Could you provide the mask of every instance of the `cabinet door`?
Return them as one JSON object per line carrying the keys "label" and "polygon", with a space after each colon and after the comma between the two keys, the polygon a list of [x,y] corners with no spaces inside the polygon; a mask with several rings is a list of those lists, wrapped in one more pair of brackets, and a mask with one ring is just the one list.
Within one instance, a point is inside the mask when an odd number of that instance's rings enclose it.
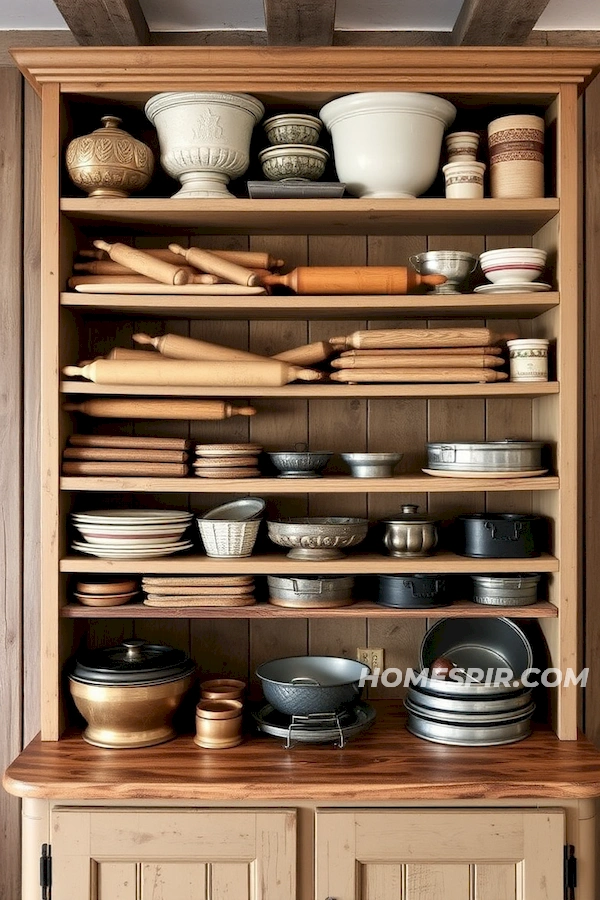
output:
{"label": "cabinet door", "polygon": [[53,895],[58,900],[281,900],[296,897],[296,814],[289,810],[117,809],[55,808],[52,817]]}
{"label": "cabinet door", "polygon": [[565,826],[563,810],[362,810],[318,811],[317,816],[317,869],[316,900],[473,900],[563,900],[563,854]]}

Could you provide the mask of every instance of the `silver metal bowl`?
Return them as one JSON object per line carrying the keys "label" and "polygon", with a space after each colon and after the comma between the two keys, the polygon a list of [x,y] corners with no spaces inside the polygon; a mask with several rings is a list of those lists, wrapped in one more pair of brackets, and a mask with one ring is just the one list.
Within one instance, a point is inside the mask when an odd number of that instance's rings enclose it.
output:
{"label": "silver metal bowl", "polygon": [[395,466],[401,461],[403,454],[388,452],[353,452],[349,453],[342,453],[341,457],[350,467],[352,476],[358,478],[363,478],[392,477]]}
{"label": "silver metal bowl", "polygon": [[437,251],[427,251],[410,257],[410,261],[414,269],[422,275],[439,274],[444,275],[447,280],[443,285],[436,285],[433,292],[440,294],[453,294],[460,293],[458,288],[474,270],[478,261],[474,255],[463,251],[439,250]]}
{"label": "silver metal bowl", "polygon": [[267,454],[273,464],[280,472],[278,477],[285,478],[307,478],[318,477],[334,453],[326,451],[308,451],[306,444],[297,444],[293,451],[270,452]]}
{"label": "silver metal bowl", "polygon": [[292,559],[307,560],[326,560],[343,558],[342,550],[357,545],[365,539],[368,529],[368,520],[355,517],[300,517],[267,522],[269,537],[276,545],[291,549],[287,556]]}
{"label": "silver metal bowl", "polygon": [[301,656],[271,660],[257,667],[256,674],[261,682],[265,698],[277,710],[288,715],[309,715],[319,713],[334,713],[346,706],[359,700],[361,692],[359,681],[361,676],[370,674],[369,667],[355,660],[341,657],[323,656]]}
{"label": "silver metal bowl", "polygon": [[273,605],[290,608],[334,608],[350,605],[352,601],[352,592],[354,584],[354,576],[308,576],[296,577],[268,576],[267,580],[269,591],[269,602]]}
{"label": "silver metal bowl", "polygon": [[422,715],[427,715],[426,710],[465,715],[466,714],[487,714],[494,713],[515,712],[529,706],[532,701],[532,690],[523,690],[506,696],[500,695],[487,698],[471,698],[438,696],[412,686],[408,691],[406,699],[421,708]]}

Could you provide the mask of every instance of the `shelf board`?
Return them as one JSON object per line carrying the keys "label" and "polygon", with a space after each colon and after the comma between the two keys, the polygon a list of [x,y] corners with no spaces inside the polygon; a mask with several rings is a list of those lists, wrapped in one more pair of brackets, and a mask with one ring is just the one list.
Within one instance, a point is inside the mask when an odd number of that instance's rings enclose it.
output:
{"label": "shelf board", "polygon": [[226,573],[230,575],[243,574],[301,575],[308,574],[349,574],[363,575],[419,573],[518,573],[523,571],[540,573],[555,572],[560,568],[558,559],[547,553],[532,559],[475,559],[463,557],[449,552],[440,552],[430,557],[403,560],[376,553],[351,554],[337,560],[294,560],[281,553],[274,552],[269,554],[258,554],[245,558],[218,559],[202,555],[179,555],[151,560],[121,560],[103,559],[81,555],[68,555],[60,561],[60,571],[64,573],[103,573],[205,575]]}
{"label": "shelf board", "polygon": [[63,394],[103,396],[194,397],[200,398],[219,397],[229,397],[258,398],[262,397],[295,398],[381,398],[424,397],[428,398],[447,397],[535,397],[559,393],[559,384],[555,382],[535,383],[531,384],[510,382],[465,384],[433,384],[429,383],[407,384],[366,384],[298,383],[277,387],[193,387],[187,386],[177,387],[126,385],[105,385],[73,380],[61,382],[60,390]]}
{"label": "shelf board", "polygon": [[555,198],[524,200],[450,200],[445,198],[389,199],[252,200],[246,199],[202,199],[140,198],[114,199],[61,198],[60,211],[81,225],[106,228],[113,225],[134,226],[138,232],[159,232],[176,228],[192,228],[204,233],[285,234],[502,234],[531,234],[537,231],[559,212],[559,201]]}
{"label": "shelf board", "polygon": [[62,618],[124,619],[154,619],[158,618],[197,619],[251,619],[348,618],[366,617],[373,618],[461,618],[465,617],[490,618],[505,616],[509,613],[511,618],[554,618],[558,616],[558,608],[549,602],[539,602],[530,606],[505,608],[481,605],[470,601],[458,601],[449,606],[431,610],[417,609],[392,609],[383,607],[372,601],[362,601],[349,606],[336,609],[286,609],[264,602],[249,607],[189,608],[154,608],[137,603],[107,608],[94,608],[75,603],[69,603],[61,608],[60,614]]}
{"label": "shelf board", "polygon": [[477,477],[459,479],[413,474],[387,478],[375,478],[367,479],[338,475],[306,479],[269,478],[211,479],[193,476],[176,478],[148,477],[121,477],[65,476],[60,479],[61,490],[68,491],[117,492],[158,492],[202,494],[207,493],[232,493],[239,494],[254,493],[278,495],[304,493],[319,494],[376,493],[402,493],[421,492],[444,493],[491,491],[542,491],[559,489],[559,478],[555,476],[544,476],[528,478],[509,478],[501,479]]}
{"label": "shelf board", "polygon": [[233,295],[194,297],[176,295],[82,294],[74,292],[61,293],[61,306],[83,312],[136,316],[143,315],[177,317],[196,319],[208,318],[229,319],[331,319],[352,317],[360,319],[393,318],[443,318],[472,316],[478,318],[533,318],[557,306],[559,302],[559,292],[544,293],[436,295],[432,293],[416,295],[319,295],[303,296],[289,295],[253,296]]}

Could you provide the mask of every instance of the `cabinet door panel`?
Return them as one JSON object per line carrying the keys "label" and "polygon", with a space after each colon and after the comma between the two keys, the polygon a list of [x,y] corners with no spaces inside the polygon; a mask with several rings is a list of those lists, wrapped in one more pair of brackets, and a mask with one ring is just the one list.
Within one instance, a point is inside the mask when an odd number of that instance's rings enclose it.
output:
{"label": "cabinet door panel", "polygon": [[293,810],[111,809],[62,808],[52,810],[53,893],[62,900],[221,900],[294,900],[296,893],[296,814]]}
{"label": "cabinet door panel", "polygon": [[332,810],[317,812],[316,898],[333,897],[337,900],[522,900],[563,900],[563,851],[565,831],[564,811],[560,810]]}

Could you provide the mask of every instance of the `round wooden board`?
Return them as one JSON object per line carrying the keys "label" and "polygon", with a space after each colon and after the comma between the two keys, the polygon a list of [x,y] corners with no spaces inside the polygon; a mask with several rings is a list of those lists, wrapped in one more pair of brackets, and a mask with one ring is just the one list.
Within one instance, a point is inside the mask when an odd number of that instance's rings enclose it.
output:
{"label": "round wooden board", "polygon": [[210,478],[243,478],[260,476],[260,472],[257,468],[247,467],[245,468],[234,468],[228,469],[222,468],[200,469],[195,469],[195,474],[197,477]]}
{"label": "round wooden board", "polygon": [[157,586],[175,587],[212,586],[229,586],[254,585],[254,576],[250,575],[231,576],[227,575],[216,575],[214,576],[155,576],[143,577],[142,584],[144,588],[151,588]]}
{"label": "round wooden board", "polygon": [[137,592],[139,583],[135,580],[120,580],[110,577],[94,576],[94,580],[89,582],[85,581],[77,581],[75,589],[77,593],[93,595],[93,596],[106,595],[112,596],[126,594],[132,592]]}
{"label": "round wooden board", "polygon": [[143,588],[149,593],[156,595],[181,596],[196,596],[200,599],[203,596],[231,596],[246,595],[250,593],[254,590],[254,584],[252,583],[237,585],[194,586],[188,585],[178,587],[176,586],[148,585],[144,583]]}
{"label": "round wooden board", "polygon": [[466,472],[462,471],[446,471],[423,468],[422,471],[427,474],[438,477],[471,478],[480,478],[500,479],[519,478],[534,477],[543,475],[547,473],[549,469],[542,469],[526,471],[507,471],[503,472],[487,471]]}
{"label": "round wooden board", "polygon": [[97,596],[86,594],[82,594],[74,593],[74,598],[80,603],[85,606],[96,607],[112,607],[126,604],[130,599],[136,596],[139,592],[137,590],[126,594],[116,595],[105,595]]}
{"label": "round wooden board", "polygon": [[245,456],[241,457],[235,456],[229,457],[201,458],[195,460],[192,465],[196,469],[219,468],[251,467],[256,468],[258,460],[257,456]]}

